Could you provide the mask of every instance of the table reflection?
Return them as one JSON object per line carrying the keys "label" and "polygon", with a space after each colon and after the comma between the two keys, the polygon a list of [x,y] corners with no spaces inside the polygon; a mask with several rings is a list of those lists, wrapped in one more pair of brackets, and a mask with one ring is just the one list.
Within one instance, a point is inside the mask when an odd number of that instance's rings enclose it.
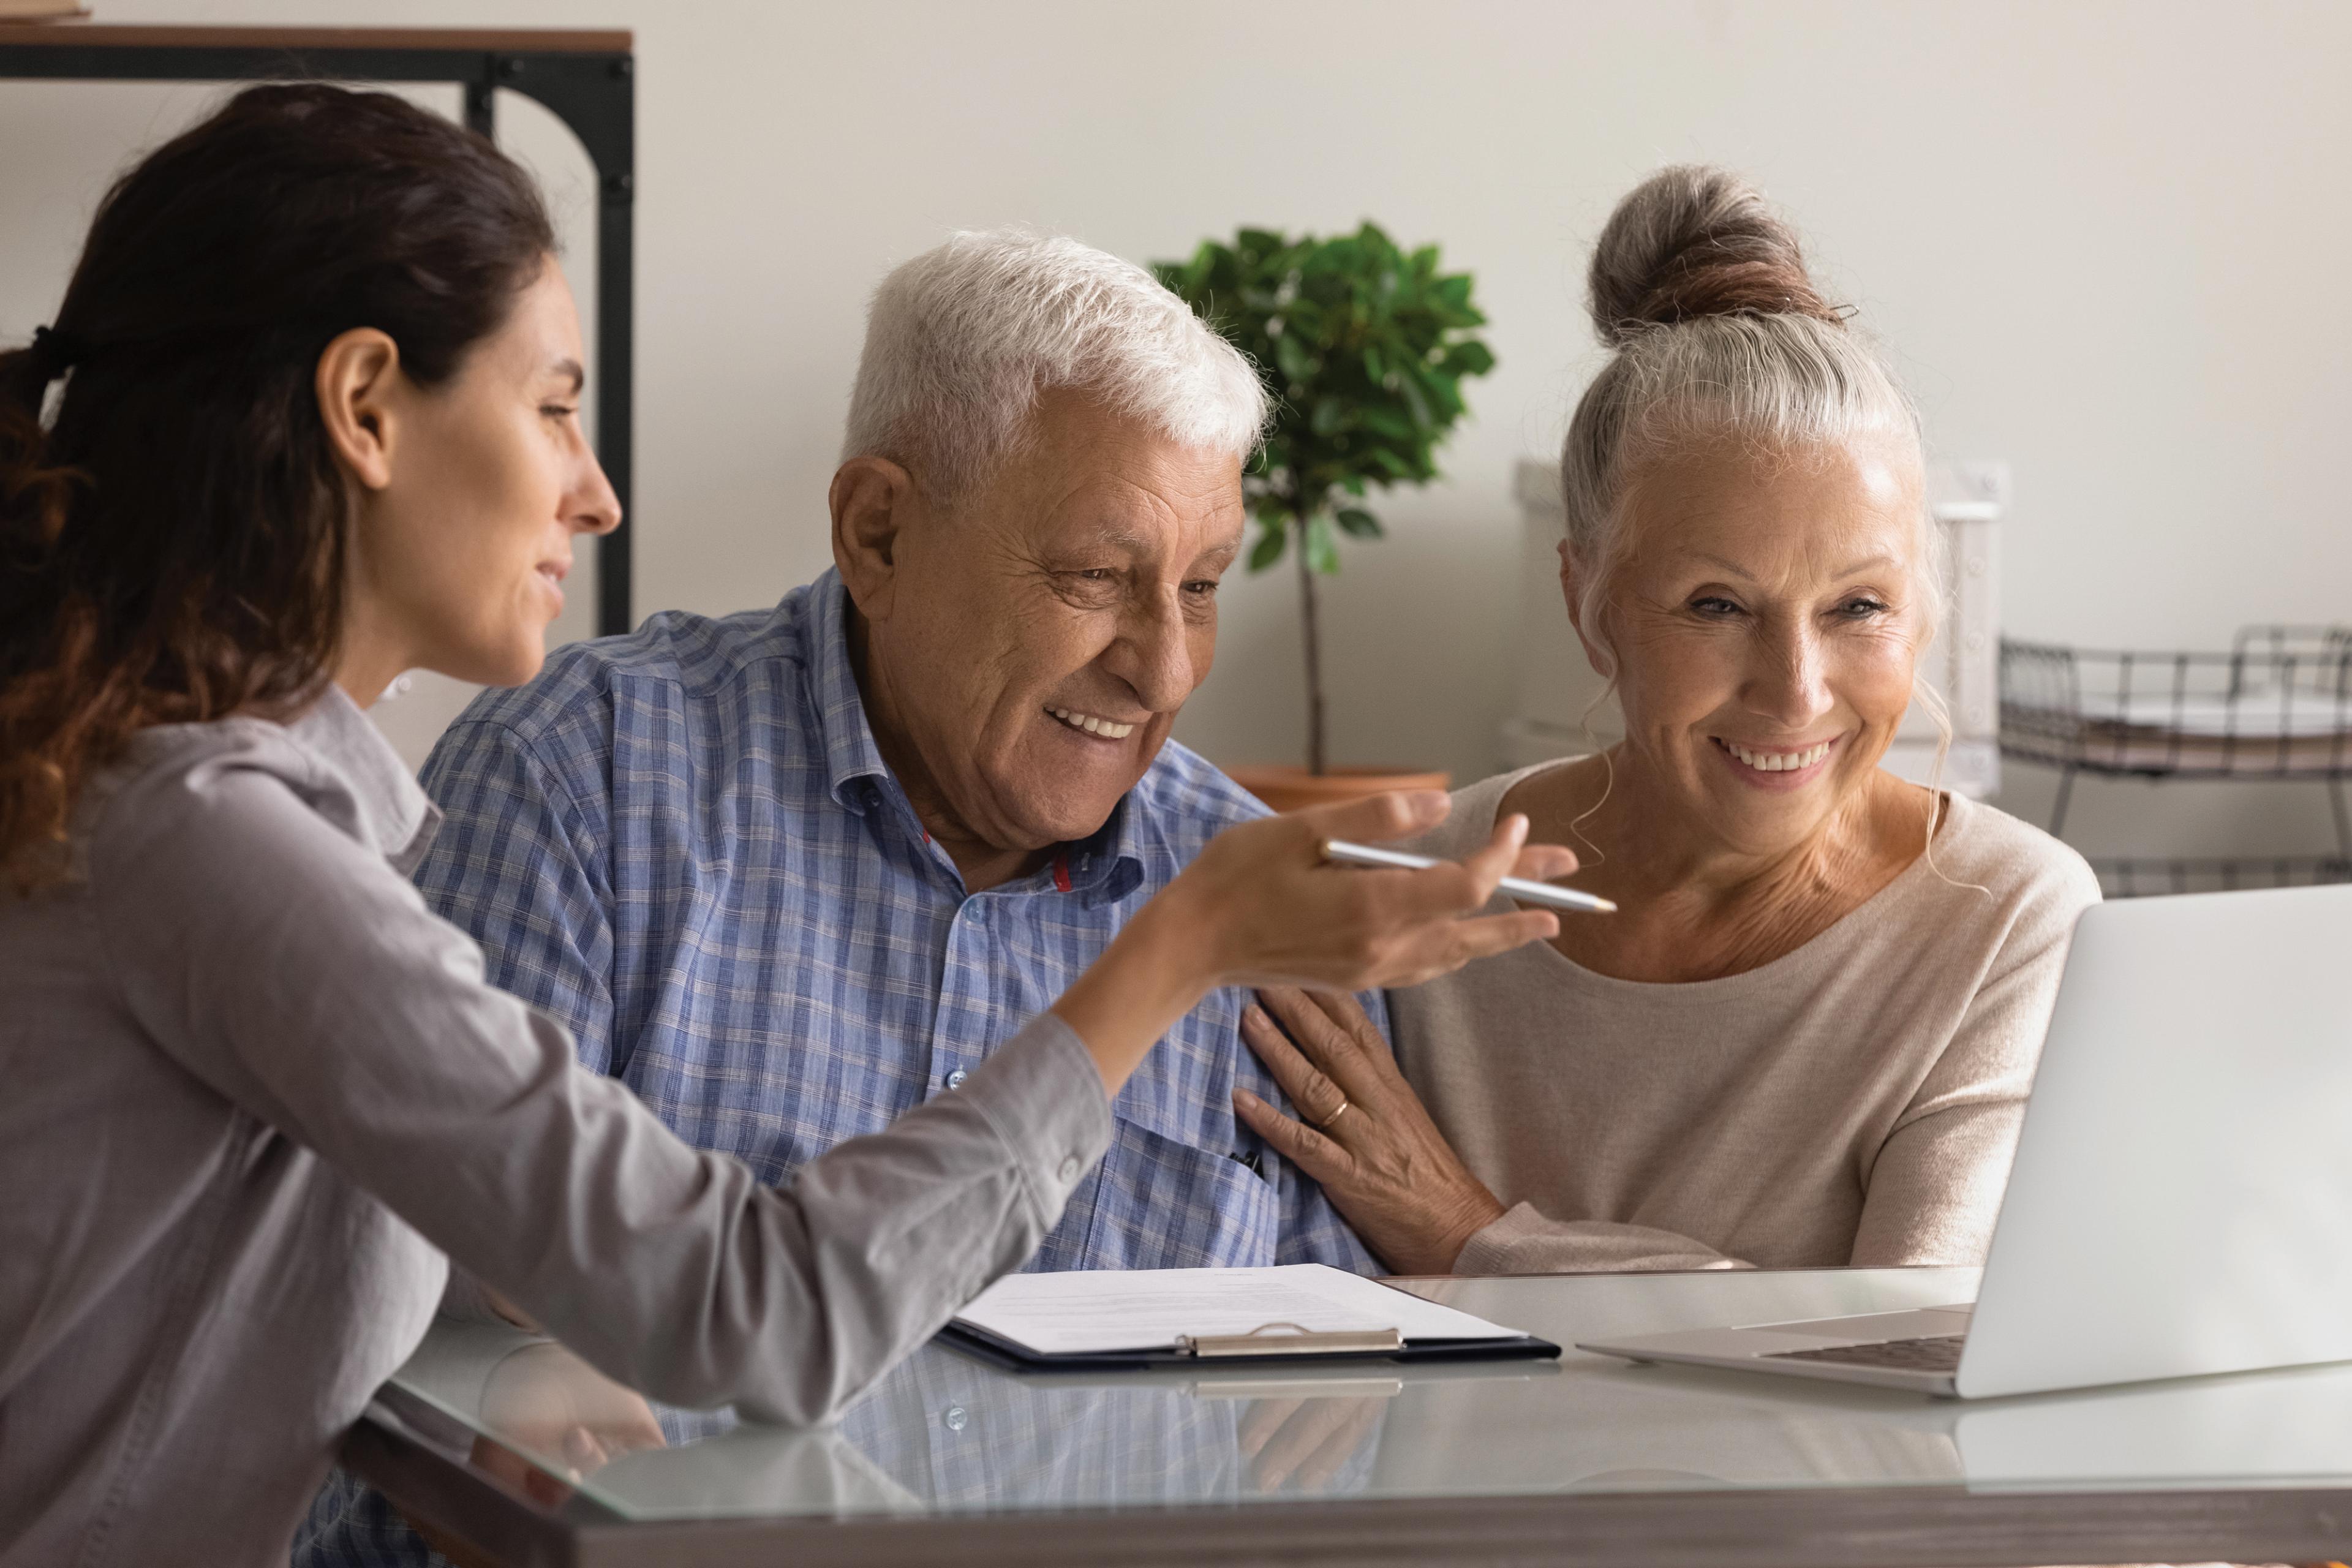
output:
{"label": "table reflection", "polygon": [[[1570,1352],[1562,1363],[1207,1369],[1109,1375],[1013,1373],[936,1344],[916,1354],[827,1429],[802,1432],[739,1423],[731,1413],[656,1408],[551,1343],[512,1332],[441,1325],[397,1381],[479,1433],[474,1460],[549,1505],[579,1490],[623,1516],[635,1519],[1051,1511],[1325,1497],[1469,1497],[1573,1492],[1965,1485],[1976,1489],[2344,1482],[2352,1473],[2352,1365],[1964,1404],[1863,1387],[1669,1366],[1639,1367]],[[1478,1296],[1467,1308],[1564,1342],[1644,1327],[1789,1318],[1966,1298],[1954,1271],[1874,1271],[1837,1276],[1455,1282],[1441,1289]]]}
{"label": "table reflection", "polygon": [[1393,1375],[1151,1374],[1091,1379],[1012,1374],[934,1344],[895,1370],[829,1429],[798,1430],[742,1422],[730,1410],[698,1411],[656,1405],[597,1372],[561,1345],[505,1330],[443,1328],[399,1379],[483,1433],[473,1461],[550,1507],[582,1490],[630,1517],[708,1517],[740,1514],[929,1511],[1218,1501],[1361,1492],[1373,1473],[1386,1410],[1405,1384]]}

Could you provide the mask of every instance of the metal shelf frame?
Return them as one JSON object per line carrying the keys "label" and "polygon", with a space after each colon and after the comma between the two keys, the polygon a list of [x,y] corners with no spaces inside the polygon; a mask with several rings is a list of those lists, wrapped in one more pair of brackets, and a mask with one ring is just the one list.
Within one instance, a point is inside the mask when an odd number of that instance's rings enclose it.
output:
{"label": "metal shelf frame", "polygon": [[632,626],[633,344],[635,80],[633,35],[624,31],[100,26],[64,23],[0,25],[0,79],[226,82],[298,79],[451,83],[462,89],[465,124],[487,136],[494,135],[496,90],[502,87],[539,101],[568,127],[588,153],[597,176],[595,389],[597,452],[623,506],[624,522],[597,543],[596,630],[600,636],[625,632]]}
{"label": "metal shelf frame", "polygon": [[2263,624],[2241,627],[2229,651],[2110,650],[2002,639],[2000,645],[2000,747],[2005,759],[2054,768],[2060,778],[2047,831],[2062,836],[2076,779],[2080,774],[2148,780],[2258,780],[2319,784],[2328,792],[2336,840],[2334,854],[2240,857],[2235,858],[2140,858],[2092,861],[2109,897],[2352,881],[2352,626]]}

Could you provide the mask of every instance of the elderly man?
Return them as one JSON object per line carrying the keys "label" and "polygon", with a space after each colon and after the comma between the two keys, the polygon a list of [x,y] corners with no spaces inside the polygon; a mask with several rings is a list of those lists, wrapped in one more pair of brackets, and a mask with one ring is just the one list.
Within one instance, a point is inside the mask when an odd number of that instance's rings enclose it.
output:
{"label": "elderly man", "polygon": [[[417,879],[431,905],[481,942],[492,980],[566,1023],[588,1065],[623,1079],[688,1142],[737,1155],[769,1181],[944,1092],[1079,975],[1120,924],[1221,829],[1264,808],[1168,733],[1213,658],[1217,589],[1244,537],[1241,471],[1265,419],[1264,393],[1248,363],[1139,268],[1066,239],[967,233],[896,269],[877,293],[830,503],[835,568],[769,609],[721,618],[660,614],[635,634],[562,649],[530,686],[484,694],[438,744],[423,778],[448,818]],[[1370,1258],[1322,1195],[1234,1118],[1234,1084],[1276,1092],[1238,1037],[1243,996],[1219,992],[1171,1031],[1115,1101],[1115,1142],[1031,1265],[1050,1269],[1326,1262],[1367,1270]],[[377,1500],[345,1510],[330,1489],[309,1556],[319,1563],[397,1556],[401,1532]]]}

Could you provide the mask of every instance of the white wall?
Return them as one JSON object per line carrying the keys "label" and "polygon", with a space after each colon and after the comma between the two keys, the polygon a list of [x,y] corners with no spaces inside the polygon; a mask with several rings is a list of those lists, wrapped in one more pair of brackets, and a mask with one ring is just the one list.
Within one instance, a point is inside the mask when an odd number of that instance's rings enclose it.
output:
{"label": "white wall", "polygon": [[[2088,643],[2211,644],[2244,619],[2352,619],[2352,531],[2345,527],[2340,427],[2352,407],[2352,324],[2338,279],[2352,251],[2351,8],[2296,4],[1674,4],[1200,0],[1181,8],[1086,3],[784,5],[742,0],[381,0],[366,7],[291,0],[99,0],[106,19],[631,26],[640,47],[638,605],[726,610],[767,601],[825,564],[822,505],[868,290],[882,270],[956,226],[1024,220],[1139,258],[1172,256],[1241,222],[1333,229],[1369,215],[1476,273],[1502,367],[1471,392],[1475,419],[1447,454],[1450,483],[1389,502],[1390,542],[1356,549],[1328,596],[1337,755],[1486,771],[1507,700],[1517,548],[1511,461],[1552,448],[1594,353],[1576,300],[1586,247],[1616,195],[1660,161],[1706,157],[1746,168],[1800,217],[1835,288],[1899,351],[1943,451],[2011,459],[2019,500],[2006,550],[2007,624],[2018,634]],[[45,320],[100,169],[176,127],[194,105],[184,90],[0,88],[0,335]],[[1224,761],[1291,754],[1301,711],[1286,574],[1232,585],[1218,669],[1178,733]],[[2327,818],[2315,789],[2254,795],[2114,786],[2078,797],[2079,843],[2145,850],[2324,844]],[[2031,812],[2048,792],[2028,775],[2010,794]]]}

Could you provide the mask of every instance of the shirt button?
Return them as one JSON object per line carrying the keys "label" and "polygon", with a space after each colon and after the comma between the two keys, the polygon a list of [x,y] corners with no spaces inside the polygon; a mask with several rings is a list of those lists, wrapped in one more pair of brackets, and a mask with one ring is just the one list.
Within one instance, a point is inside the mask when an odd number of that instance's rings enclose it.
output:
{"label": "shirt button", "polygon": [[967,1069],[959,1068],[949,1072],[943,1080],[946,1088],[951,1090],[960,1089],[969,1077]]}
{"label": "shirt button", "polygon": [[948,1430],[958,1432],[963,1430],[968,1423],[968,1413],[961,1405],[951,1405],[942,1415],[942,1422]]}
{"label": "shirt button", "polygon": [[988,918],[988,906],[976,900],[968,900],[966,907],[973,924],[986,924]]}
{"label": "shirt button", "polygon": [[1076,1156],[1065,1157],[1058,1169],[1058,1179],[1066,1185],[1074,1183],[1077,1176],[1081,1163]]}

